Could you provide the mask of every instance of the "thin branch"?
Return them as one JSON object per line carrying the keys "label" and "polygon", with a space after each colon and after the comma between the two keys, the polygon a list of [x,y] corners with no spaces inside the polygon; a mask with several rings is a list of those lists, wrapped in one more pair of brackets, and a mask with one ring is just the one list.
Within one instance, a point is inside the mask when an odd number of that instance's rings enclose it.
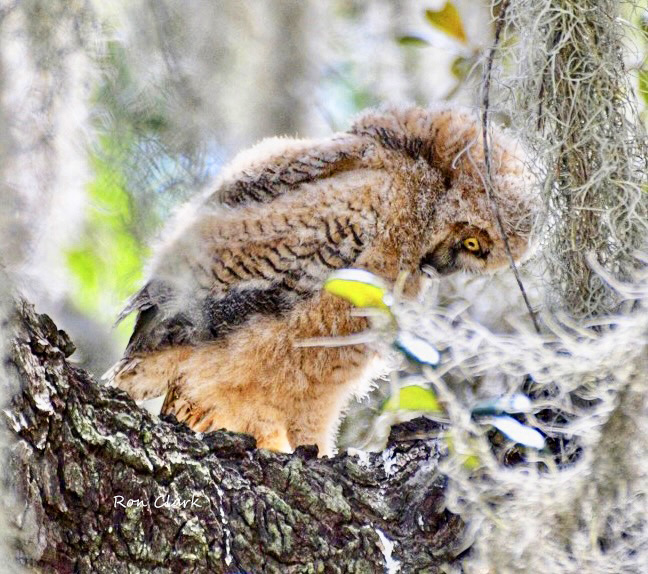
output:
{"label": "thin branch", "polygon": [[509,5],[509,0],[504,0],[497,18],[494,41],[489,53],[483,79],[483,103],[482,132],[485,164],[486,170],[486,192],[495,214],[500,234],[504,242],[505,248],[516,280],[536,331],[539,335],[541,333],[535,312],[532,308],[511,251],[507,235],[503,225],[499,207],[492,194],[491,160],[488,136],[488,131],[490,104],[490,88],[493,64],[507,12]]}

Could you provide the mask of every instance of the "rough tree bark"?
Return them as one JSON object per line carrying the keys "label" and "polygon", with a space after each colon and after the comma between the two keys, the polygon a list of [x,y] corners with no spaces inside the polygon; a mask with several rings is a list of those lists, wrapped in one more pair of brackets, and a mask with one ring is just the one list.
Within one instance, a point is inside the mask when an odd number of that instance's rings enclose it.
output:
{"label": "rough tree bark", "polygon": [[[433,423],[422,419],[394,429],[387,451],[360,458],[346,454],[318,460],[315,447],[303,447],[291,456],[256,449],[252,437],[219,431],[200,436],[170,420],[158,421],[142,410],[122,391],[98,385],[89,375],[65,360],[75,349],[68,337],[45,315],[37,315],[29,304],[20,303],[16,313],[17,332],[9,362],[21,381],[21,389],[3,414],[16,439],[9,471],[25,504],[17,520],[24,536],[16,548],[20,560],[41,572],[113,573],[118,572],[307,573],[381,573],[388,570],[389,540],[395,542],[391,559],[400,561],[400,573],[436,573],[461,550],[465,530],[461,519],[444,509],[444,481],[436,471],[442,446],[433,438],[419,438]],[[144,501],[148,506],[126,506],[129,499]]]}

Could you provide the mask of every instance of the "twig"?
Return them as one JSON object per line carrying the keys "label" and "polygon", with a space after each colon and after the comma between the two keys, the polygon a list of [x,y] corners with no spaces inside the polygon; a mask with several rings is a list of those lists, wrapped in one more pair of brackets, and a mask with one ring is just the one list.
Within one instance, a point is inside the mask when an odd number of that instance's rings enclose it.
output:
{"label": "twig", "polygon": [[490,150],[488,140],[488,128],[490,105],[490,89],[492,70],[495,55],[499,42],[507,10],[511,1],[504,0],[497,18],[494,41],[489,53],[483,79],[483,103],[482,132],[485,164],[486,170],[486,192],[495,214],[499,230],[504,243],[511,267],[537,333],[541,333],[535,312],[531,306],[512,254],[507,235],[504,228],[499,208],[491,192],[492,186]]}

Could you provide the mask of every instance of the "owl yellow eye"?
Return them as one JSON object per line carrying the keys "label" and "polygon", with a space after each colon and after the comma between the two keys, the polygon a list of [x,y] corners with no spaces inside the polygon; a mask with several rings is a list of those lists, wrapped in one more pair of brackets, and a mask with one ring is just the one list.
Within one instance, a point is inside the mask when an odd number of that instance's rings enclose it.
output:
{"label": "owl yellow eye", "polygon": [[474,237],[469,237],[463,241],[463,244],[466,249],[471,252],[476,252],[480,251],[480,245],[478,239]]}

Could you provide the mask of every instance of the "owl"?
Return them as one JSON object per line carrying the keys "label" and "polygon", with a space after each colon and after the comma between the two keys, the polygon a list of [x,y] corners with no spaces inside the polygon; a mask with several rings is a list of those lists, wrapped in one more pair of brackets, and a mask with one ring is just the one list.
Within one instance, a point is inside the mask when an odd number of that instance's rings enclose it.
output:
{"label": "owl", "polygon": [[[406,294],[416,294],[425,269],[432,268],[442,275],[458,272],[486,273],[506,266],[509,261],[485,188],[481,124],[467,109],[410,107],[372,110],[358,118],[349,130],[320,140],[271,138],[240,154],[225,168],[217,183],[182,211],[155,253],[147,283],[130,300],[119,318],[137,312],[136,325],[123,357],[107,375],[111,382],[139,400],[165,396],[162,409],[201,433],[222,428],[253,435],[259,447],[289,452],[299,445],[316,444],[322,456],[334,453],[338,423],[351,396],[366,393],[383,360],[369,344],[315,347],[298,344],[305,339],[352,335],[367,329],[367,319],[352,313],[349,303],[321,290],[327,275],[340,268],[365,269],[393,283],[403,270],[409,273]],[[538,205],[518,144],[497,129],[492,137],[492,197],[497,202],[513,257],[518,260],[526,253]]]}

